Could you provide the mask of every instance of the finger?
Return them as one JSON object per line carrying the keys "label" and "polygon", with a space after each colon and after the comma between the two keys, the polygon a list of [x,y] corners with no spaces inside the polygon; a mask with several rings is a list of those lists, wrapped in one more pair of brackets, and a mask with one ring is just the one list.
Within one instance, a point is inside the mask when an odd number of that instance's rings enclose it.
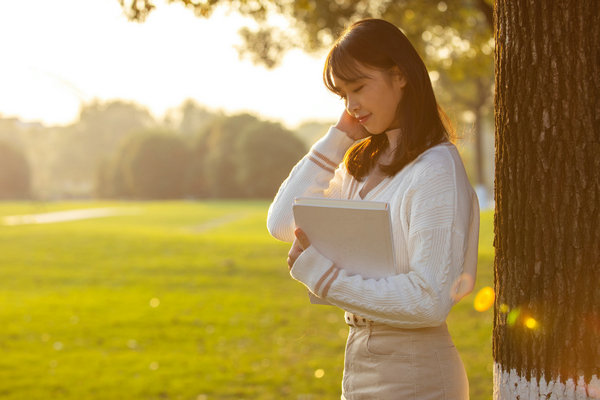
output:
{"label": "finger", "polygon": [[311,246],[310,240],[309,240],[307,235],[299,228],[297,228],[294,233],[303,250]]}

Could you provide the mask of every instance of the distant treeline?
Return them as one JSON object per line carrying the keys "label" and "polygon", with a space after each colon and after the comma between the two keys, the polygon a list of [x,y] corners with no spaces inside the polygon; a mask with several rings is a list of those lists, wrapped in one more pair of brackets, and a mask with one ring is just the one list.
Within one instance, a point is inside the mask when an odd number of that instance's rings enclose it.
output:
{"label": "distant treeline", "polygon": [[[143,107],[138,104],[120,101],[101,102],[95,101],[82,107],[78,120],[71,125],[49,127],[36,123],[24,123],[14,118],[0,118],[0,199],[29,199],[52,200],[96,198],[133,199],[202,198],[270,198],[291,168],[314,142],[327,131],[329,124],[320,122],[306,122],[292,132],[279,124],[263,120],[250,114],[228,115],[208,110],[192,101],[187,101],[170,112],[159,122]],[[474,176],[475,159],[471,144],[466,139],[459,148],[470,177]],[[488,162],[493,164],[493,157],[487,157]]]}
{"label": "distant treeline", "polygon": [[185,140],[173,132],[152,130],[135,133],[127,137],[114,156],[99,167],[96,189],[98,197],[145,199],[192,198],[268,198],[273,196],[291,168],[306,152],[306,145],[292,133],[278,124],[260,120],[250,115],[246,114],[219,118],[189,140]]}
{"label": "distant treeline", "polygon": [[78,122],[65,127],[46,127],[39,124],[25,124],[15,119],[0,119],[0,199],[28,199],[102,198],[131,199],[209,198],[271,198],[292,167],[306,152],[309,145],[319,136],[325,133],[328,124],[306,123],[294,133],[277,123],[263,120],[250,114],[228,115],[209,111],[190,101],[169,113],[162,121],[158,122],[141,106],[131,103],[115,101],[106,103],[94,102],[83,107]]}

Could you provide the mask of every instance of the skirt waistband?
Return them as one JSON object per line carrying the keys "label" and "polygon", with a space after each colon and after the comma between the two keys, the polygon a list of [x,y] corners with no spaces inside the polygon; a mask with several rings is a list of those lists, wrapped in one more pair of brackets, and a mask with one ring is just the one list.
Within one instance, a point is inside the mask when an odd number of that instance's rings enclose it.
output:
{"label": "skirt waistband", "polygon": [[433,327],[411,328],[400,328],[372,321],[358,315],[346,311],[345,316],[345,321],[350,327],[359,328],[367,327],[377,331],[382,330],[393,330],[398,335],[406,334],[407,335],[411,335],[418,334],[424,336],[434,336],[441,335],[445,336],[449,335],[446,322],[445,322],[438,326]]}

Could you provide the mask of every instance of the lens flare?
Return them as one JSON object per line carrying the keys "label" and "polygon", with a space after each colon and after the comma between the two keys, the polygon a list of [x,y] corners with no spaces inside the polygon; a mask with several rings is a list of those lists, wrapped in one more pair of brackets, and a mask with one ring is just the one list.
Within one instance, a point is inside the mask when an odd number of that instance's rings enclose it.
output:
{"label": "lens flare", "polygon": [[495,296],[493,288],[487,286],[478,291],[474,301],[474,307],[477,311],[482,312],[488,310],[492,306],[494,302]]}

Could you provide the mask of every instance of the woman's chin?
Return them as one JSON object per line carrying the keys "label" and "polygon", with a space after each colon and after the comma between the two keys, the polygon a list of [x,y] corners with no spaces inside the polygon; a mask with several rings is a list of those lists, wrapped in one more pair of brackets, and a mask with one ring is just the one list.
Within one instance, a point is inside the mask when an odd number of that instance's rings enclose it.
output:
{"label": "woman's chin", "polygon": [[364,130],[371,135],[378,135],[384,132],[384,130],[382,130],[375,126],[371,124],[361,124]]}
{"label": "woman's chin", "polygon": [[371,135],[379,135],[385,133],[385,130],[383,129],[374,129],[364,126],[365,130]]}

